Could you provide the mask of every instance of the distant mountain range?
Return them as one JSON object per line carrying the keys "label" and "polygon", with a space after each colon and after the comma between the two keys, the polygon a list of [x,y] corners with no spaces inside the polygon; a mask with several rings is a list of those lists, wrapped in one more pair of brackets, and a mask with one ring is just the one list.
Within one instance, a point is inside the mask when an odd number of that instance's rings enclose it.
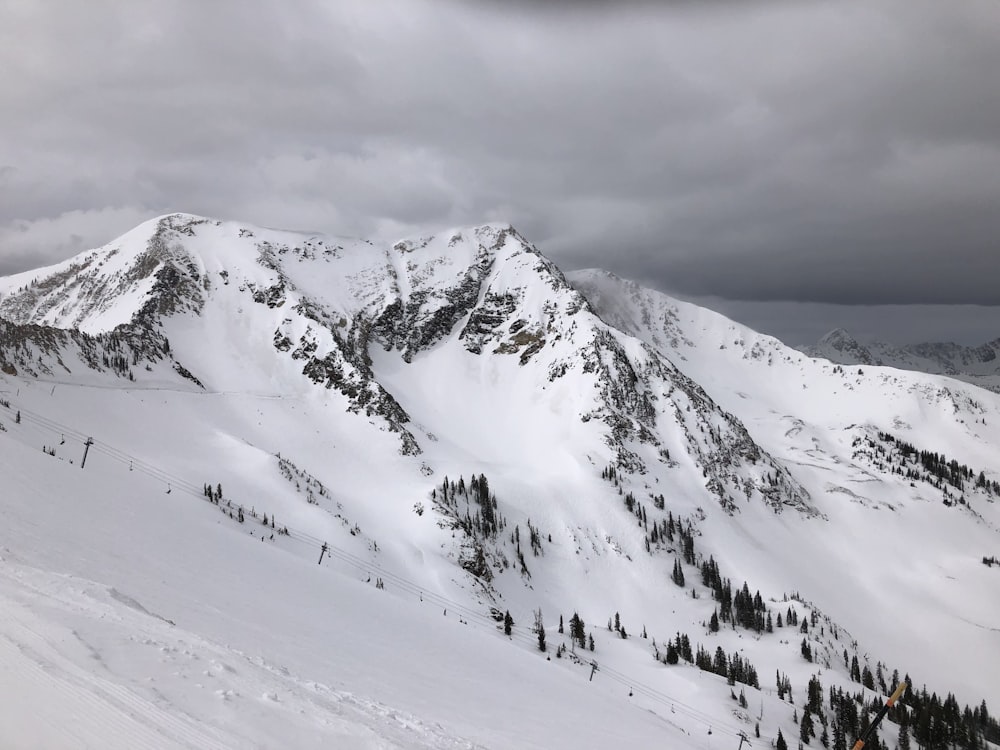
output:
{"label": "distant mountain range", "polygon": [[1000,338],[974,347],[965,346],[953,343],[924,343],[898,346],[879,342],[860,343],[841,327],[825,335],[814,345],[799,347],[800,350],[812,357],[827,359],[836,364],[882,366],[928,373],[947,375],[995,391],[1000,390]]}

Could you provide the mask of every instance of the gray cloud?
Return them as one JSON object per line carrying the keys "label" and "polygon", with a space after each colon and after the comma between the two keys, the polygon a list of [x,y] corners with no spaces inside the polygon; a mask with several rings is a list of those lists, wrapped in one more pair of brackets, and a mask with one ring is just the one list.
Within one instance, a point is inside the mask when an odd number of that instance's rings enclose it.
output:
{"label": "gray cloud", "polygon": [[814,304],[1000,305],[997,207],[1000,203],[1000,94],[991,72],[1000,69],[1000,10],[989,0],[942,4],[932,0],[814,3],[406,2],[256,3],[251,14],[238,2],[92,3],[78,9],[0,0],[0,102],[0,273],[38,265],[109,240],[144,218],[175,210],[346,234],[397,236],[492,220],[510,220],[566,268],[598,265],[668,291],[717,299]]}

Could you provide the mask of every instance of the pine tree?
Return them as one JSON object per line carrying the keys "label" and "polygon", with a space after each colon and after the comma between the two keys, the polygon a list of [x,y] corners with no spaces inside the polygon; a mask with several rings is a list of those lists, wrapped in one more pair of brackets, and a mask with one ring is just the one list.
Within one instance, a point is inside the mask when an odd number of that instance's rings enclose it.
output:
{"label": "pine tree", "polygon": [[871,671],[866,664],[862,671],[861,683],[867,688],[873,690],[875,689],[875,681]]}
{"label": "pine tree", "polygon": [[832,750],[847,750],[847,739],[842,724],[839,722],[834,722],[833,727],[833,732],[834,736],[833,741],[833,746]]}
{"label": "pine tree", "polygon": [[667,648],[666,657],[666,663],[670,665],[676,665],[679,660],[679,655],[677,650],[673,643],[669,643]]}
{"label": "pine tree", "polygon": [[800,741],[805,744],[809,744],[811,739],[815,736],[815,732],[810,712],[804,709],[800,726]]}
{"label": "pine tree", "polygon": [[535,613],[535,621],[534,628],[537,636],[537,640],[539,651],[544,652],[546,651],[546,640],[542,612],[540,608]]}
{"label": "pine tree", "polygon": [[904,707],[899,713],[899,719],[898,723],[899,727],[899,737],[898,746],[899,750],[910,750],[909,723],[908,712]]}
{"label": "pine tree", "polygon": [[786,742],[779,727],[776,742],[776,750],[788,750]]}
{"label": "pine tree", "polygon": [[674,568],[670,579],[678,586],[683,588],[685,585],[685,579],[680,560],[675,558]]}
{"label": "pine tree", "polygon": [[508,610],[505,612],[504,619],[504,631],[505,635],[510,636],[512,631],[512,627],[514,623],[514,621]]}
{"label": "pine tree", "polygon": [[586,643],[585,624],[575,611],[570,620],[570,635],[573,640],[579,644],[581,648],[585,648]]}

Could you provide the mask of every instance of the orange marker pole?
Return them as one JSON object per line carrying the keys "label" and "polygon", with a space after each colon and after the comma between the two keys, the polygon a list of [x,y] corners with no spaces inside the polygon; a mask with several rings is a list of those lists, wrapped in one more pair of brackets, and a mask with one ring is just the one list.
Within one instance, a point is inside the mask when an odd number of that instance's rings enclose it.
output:
{"label": "orange marker pole", "polygon": [[905,691],[907,686],[905,682],[901,682],[886,702],[884,706],[882,706],[861,738],[858,739],[851,750],[862,750],[862,749],[875,731],[877,727],[888,711],[902,695]]}

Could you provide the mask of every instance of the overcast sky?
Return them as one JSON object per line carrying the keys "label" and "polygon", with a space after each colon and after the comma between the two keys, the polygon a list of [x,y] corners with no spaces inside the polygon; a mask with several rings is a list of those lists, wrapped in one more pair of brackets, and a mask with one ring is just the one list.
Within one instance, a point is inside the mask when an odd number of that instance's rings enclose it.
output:
{"label": "overcast sky", "polygon": [[1000,8],[996,0],[838,0],[670,2],[377,0],[215,0],[51,2],[0,0],[0,274],[31,268],[107,242],[144,219],[174,210],[282,227],[388,239],[490,221],[510,221],[566,270],[595,266],[710,306],[791,343],[812,341],[834,326],[899,343],[937,338],[976,344],[1000,336]]}

